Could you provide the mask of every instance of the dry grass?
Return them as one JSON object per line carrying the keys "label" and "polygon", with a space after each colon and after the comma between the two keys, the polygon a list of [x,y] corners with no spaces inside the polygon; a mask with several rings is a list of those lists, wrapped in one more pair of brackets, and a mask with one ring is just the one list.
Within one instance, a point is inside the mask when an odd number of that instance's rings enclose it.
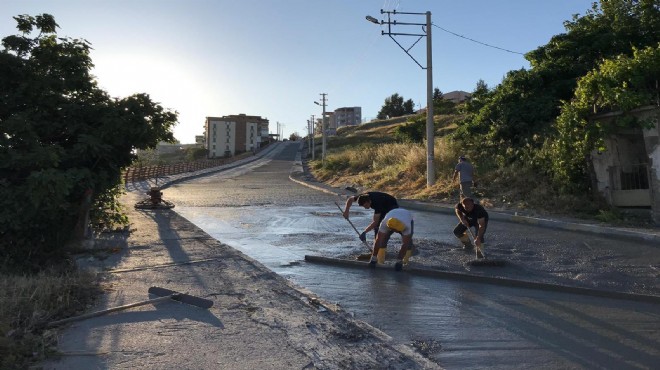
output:
{"label": "dry grass", "polygon": [[[396,143],[392,134],[397,126],[406,122],[407,118],[377,121],[353,127],[342,128],[337,135],[329,139],[325,167],[318,160],[311,165],[315,175],[319,180],[338,186],[352,185],[365,190],[375,190],[388,192],[400,198],[432,200],[444,203],[455,203],[458,199],[458,185],[452,181],[453,170],[459,155],[463,154],[462,149],[446,136],[455,128],[460,116],[436,116],[436,137],[434,141],[434,166],[436,178],[434,186],[426,187],[426,144]],[[603,201],[557,194],[542,174],[537,173],[532,169],[519,167],[497,168],[489,158],[470,158],[471,163],[475,166],[478,186],[473,190],[481,202],[489,208],[520,211],[533,215],[567,215],[584,218],[605,217],[611,218],[617,215],[604,214],[602,210],[609,208]]]}
{"label": "dry grass", "polygon": [[58,272],[50,271],[31,276],[19,276],[0,273],[0,299],[2,303],[0,307],[0,368],[25,368],[31,363],[42,360],[48,356],[55,353],[55,331],[45,329],[45,324],[55,319],[68,316],[87,308],[99,291],[93,275],[87,273],[73,272]]}

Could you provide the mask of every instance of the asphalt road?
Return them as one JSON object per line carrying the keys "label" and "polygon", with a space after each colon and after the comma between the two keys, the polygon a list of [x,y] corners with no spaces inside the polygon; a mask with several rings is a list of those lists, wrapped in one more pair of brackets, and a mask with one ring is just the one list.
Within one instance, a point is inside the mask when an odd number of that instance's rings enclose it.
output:
{"label": "asphalt road", "polygon": [[[485,368],[503,369],[518,368],[552,369],[565,368],[655,368],[660,357],[660,307],[654,304],[464,282],[450,281],[387,271],[315,265],[304,262],[304,254],[348,256],[364,252],[366,248],[356,240],[354,232],[341,216],[334,202],[343,200],[289,181],[288,176],[298,148],[298,143],[291,143],[250,165],[173,185],[164,190],[164,198],[175,203],[177,212],[220,241],[244,252],[280,274],[336,304],[403,343],[413,344],[428,357],[448,369]],[[529,249],[530,267],[520,266],[513,274],[534,276],[534,245],[553,251],[552,246],[587,245],[609,250],[616,246],[629,251],[630,266],[636,266],[636,258],[645,258],[637,243],[584,235],[573,232],[543,229],[527,225],[495,224],[489,226],[489,242],[497,253],[518,249]],[[416,211],[416,240],[436,254],[444,253],[456,243],[450,231],[455,223],[454,216]],[[356,206],[351,220],[362,228],[372,215]],[[584,265],[585,280],[597,273]],[[398,248],[395,237],[390,246]]]}

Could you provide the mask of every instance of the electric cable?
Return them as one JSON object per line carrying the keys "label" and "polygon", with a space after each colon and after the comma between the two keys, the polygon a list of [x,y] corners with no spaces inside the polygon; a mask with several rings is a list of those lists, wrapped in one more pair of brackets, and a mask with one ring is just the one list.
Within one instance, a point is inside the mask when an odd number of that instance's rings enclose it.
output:
{"label": "electric cable", "polygon": [[458,37],[463,38],[476,43],[489,47],[501,50],[507,52],[515,54],[524,55],[524,53],[522,53],[503,48],[485,43],[456,33],[436,25],[436,24],[432,23],[432,27],[433,26],[453,35]]}

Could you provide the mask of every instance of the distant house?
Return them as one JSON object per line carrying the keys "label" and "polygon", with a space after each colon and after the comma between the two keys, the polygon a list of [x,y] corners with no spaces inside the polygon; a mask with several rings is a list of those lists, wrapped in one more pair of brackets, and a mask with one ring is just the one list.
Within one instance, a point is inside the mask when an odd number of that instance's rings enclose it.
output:
{"label": "distant house", "polygon": [[[623,129],[611,135],[605,141],[607,150],[603,152],[593,151],[591,155],[595,178],[593,180],[595,190],[604,195],[610,204],[617,207],[650,209],[652,217],[656,223],[660,222],[660,108],[656,106],[646,106],[634,110],[629,113],[637,118],[655,124],[651,129]],[[591,121],[599,121],[607,124],[620,116],[622,112],[612,112],[593,117]]]}
{"label": "distant house", "polygon": [[[471,95],[470,93],[463,91],[451,91],[453,92],[446,93],[442,95],[442,99],[449,101],[455,104],[461,103],[469,99]],[[427,110],[427,107],[423,107],[416,111],[415,110],[415,114],[426,114]],[[434,111],[434,115],[437,114],[437,111]]]}
{"label": "distant house", "polygon": [[454,103],[460,103],[466,100],[470,97],[471,94],[467,92],[463,91],[451,91],[453,92],[446,93],[442,95],[442,98],[446,100],[450,101]]}
{"label": "distant house", "polygon": [[218,117],[206,117],[205,126],[205,134],[206,146],[209,158],[229,156],[244,152],[256,150],[267,143],[270,139],[269,135],[268,120],[259,116],[251,116],[243,114]]}
{"label": "distant house", "polygon": [[204,146],[206,144],[205,140],[205,136],[203,135],[195,135],[195,143]]}
{"label": "distant house", "polygon": [[335,109],[334,113],[332,117],[332,122],[330,126],[334,129],[334,134],[339,127],[349,126],[353,126],[358,125],[362,122],[361,107],[344,107]]}

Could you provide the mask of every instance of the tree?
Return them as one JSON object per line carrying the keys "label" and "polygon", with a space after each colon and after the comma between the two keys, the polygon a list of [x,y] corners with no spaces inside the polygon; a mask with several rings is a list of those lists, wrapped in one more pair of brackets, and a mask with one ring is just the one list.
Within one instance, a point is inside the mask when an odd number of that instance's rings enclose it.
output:
{"label": "tree", "polygon": [[444,99],[443,94],[439,89],[440,88],[435,88],[433,92],[433,96],[434,114],[453,114],[456,110],[456,105],[454,102]]}
{"label": "tree", "polygon": [[632,56],[633,47],[642,48],[656,45],[660,38],[660,8],[655,0],[601,0],[600,7],[597,3],[583,16],[574,16],[572,20],[564,23],[567,32],[552,37],[548,43],[526,54],[532,68],[528,70],[523,69],[509,72],[500,85],[496,87],[480,105],[468,108],[473,113],[460,123],[456,138],[465,141],[464,146],[477,145],[488,155],[503,164],[519,161],[526,163],[537,163],[535,157],[543,148],[547,139],[556,133],[553,123],[560,112],[562,101],[569,101],[572,97],[579,79],[604,60],[621,55]]}
{"label": "tree", "polygon": [[414,102],[410,99],[404,102],[404,98],[397,93],[396,93],[385,99],[385,102],[381,109],[377,114],[377,118],[380,119],[392,118],[414,113]]}
{"label": "tree", "polygon": [[415,119],[409,119],[405,124],[397,126],[394,130],[393,134],[396,139],[402,142],[422,143],[426,136],[426,119],[422,116],[416,114]]}
{"label": "tree", "polygon": [[290,134],[289,140],[293,141],[297,141],[301,139],[301,137],[299,133],[297,132],[292,132],[294,133]]}
{"label": "tree", "polygon": [[436,87],[435,89],[434,87],[433,96],[432,96],[434,103],[443,99],[443,94],[440,89]]}
{"label": "tree", "polygon": [[93,66],[90,56],[90,43],[82,39],[58,38],[56,32],[58,26],[53,16],[43,13],[35,17],[24,15],[14,17],[20,34],[3,38],[0,54],[0,166],[0,253],[0,259],[6,263],[21,262],[38,265],[47,261],[48,257],[60,253],[65,242],[72,237],[74,228],[80,224],[81,214],[91,202],[116,210],[117,199],[122,169],[130,165],[135,156],[135,149],[154,148],[159,141],[174,141],[171,130],[177,119],[177,113],[169,111],[152,101],[147,94],[136,94],[122,99],[112,98],[98,87],[90,72]]}
{"label": "tree", "polygon": [[[660,95],[660,42],[654,47],[648,47],[641,50],[634,49],[632,57],[621,56],[605,60],[596,68],[580,79],[573,99],[569,102],[564,102],[557,123],[558,138],[553,143],[551,151],[554,177],[558,184],[565,187],[566,192],[589,189],[588,165],[591,152],[595,149],[605,151],[604,140],[609,134],[628,128],[649,128],[658,123],[640,121],[627,113],[636,108],[647,105],[657,105],[657,100]],[[608,124],[588,119],[593,113],[619,111],[624,113]]]}

